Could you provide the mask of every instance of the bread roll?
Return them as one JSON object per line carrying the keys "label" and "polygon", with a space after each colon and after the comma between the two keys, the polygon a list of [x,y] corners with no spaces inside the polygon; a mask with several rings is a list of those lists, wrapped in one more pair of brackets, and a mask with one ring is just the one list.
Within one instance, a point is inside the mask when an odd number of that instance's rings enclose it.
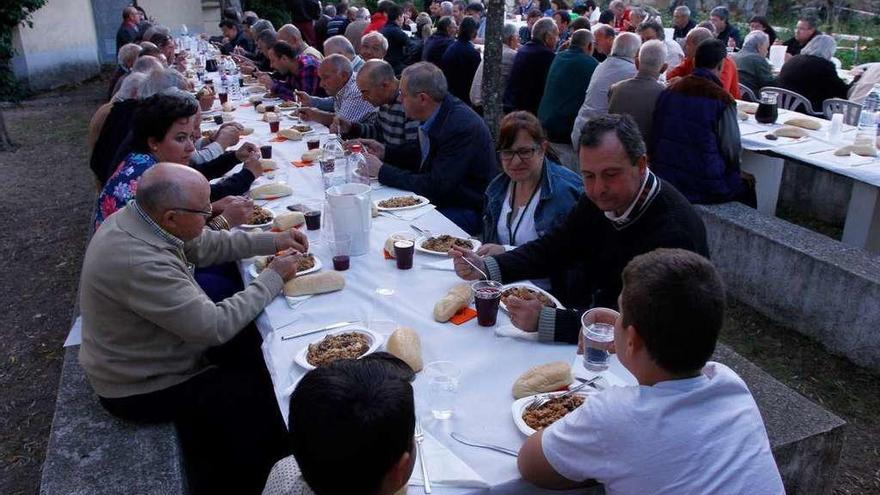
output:
{"label": "bread roll", "polygon": [[518,399],[532,395],[559,390],[567,386],[572,383],[571,367],[569,363],[558,361],[534,367],[522,374],[515,382],[512,389],[513,397]]}
{"label": "bread roll", "polygon": [[253,133],[254,131],[254,129],[250,127],[245,127],[241,130],[240,135],[241,136],[247,136]]}
{"label": "bread roll", "polygon": [[400,327],[389,337],[386,346],[387,351],[405,362],[416,372],[420,371],[423,367],[420,338],[417,333],[413,329],[406,327]]}
{"label": "bread roll", "polygon": [[785,121],[783,125],[788,125],[802,128],[812,130],[817,130],[821,129],[821,123],[816,120],[804,117],[795,117],[797,118],[792,118]]}
{"label": "bread roll", "polygon": [[293,297],[306,295],[326,293],[341,290],[345,285],[345,278],[341,273],[334,271],[326,271],[295,278],[285,283],[283,292],[287,296]]}
{"label": "bread roll", "polygon": [[231,112],[235,109],[231,103],[227,101],[227,102],[222,104],[221,108],[223,112]]}
{"label": "bread roll", "polygon": [[223,112],[222,114],[222,118],[224,123],[231,122],[235,120],[235,118],[233,114],[228,112]]}
{"label": "bread roll", "polygon": [[248,100],[251,103],[255,103],[259,101],[262,101],[263,97],[263,95],[253,95],[249,97]]}
{"label": "bread roll", "polygon": [[737,101],[736,106],[737,104],[737,110],[747,114],[756,114],[758,107],[758,103],[741,101]]}
{"label": "bread roll", "polygon": [[847,145],[840,148],[834,151],[834,155],[837,156],[850,156],[853,147],[851,145]]}
{"label": "bread roll", "polygon": [[258,113],[265,113],[265,106],[262,104],[258,104],[255,109]]}
{"label": "bread roll", "polygon": [[305,222],[305,218],[303,212],[293,212],[276,216],[273,222],[273,227],[283,231],[290,229]]}
{"label": "bread roll", "polygon": [[455,286],[442,298],[436,303],[433,312],[434,319],[441,323],[446,322],[461,309],[469,305],[473,297],[473,291],[469,283],[463,283]]}
{"label": "bread roll", "polygon": [[294,129],[287,128],[285,129],[279,129],[278,135],[285,138],[289,140],[298,141],[302,139],[302,133]]}
{"label": "bread roll", "polygon": [[797,138],[802,138],[808,136],[807,131],[801,128],[792,126],[787,126],[787,125],[774,130],[772,134],[778,137]]}
{"label": "bread roll", "polygon": [[744,121],[748,120],[748,115],[747,113],[742,111],[738,111],[737,115],[739,120]]}
{"label": "bread roll", "polygon": [[393,236],[389,236],[386,240],[384,245],[384,249],[387,254],[393,258],[395,258],[394,243],[396,239],[393,238]]}
{"label": "bread roll", "polygon": [[260,256],[255,259],[255,269],[258,274],[262,272],[268,265],[270,257],[268,256]]}
{"label": "bread roll", "polygon": [[265,112],[263,116],[263,120],[266,122],[277,122],[279,119],[277,113],[273,112]]}
{"label": "bread roll", "polygon": [[867,157],[874,157],[878,156],[878,151],[876,147],[872,145],[853,145],[851,148],[852,153],[860,156]]}
{"label": "bread roll", "polygon": [[268,171],[277,170],[278,166],[274,160],[268,159],[260,159],[260,163],[261,167],[264,172]]}
{"label": "bread roll", "polygon": [[292,190],[288,185],[277,183],[271,183],[251,189],[249,194],[252,199],[272,199],[280,197],[288,196],[292,194]]}
{"label": "bread roll", "polygon": [[313,150],[309,150],[303,153],[301,157],[301,161],[308,163],[320,159],[322,154],[322,150],[318,149]]}

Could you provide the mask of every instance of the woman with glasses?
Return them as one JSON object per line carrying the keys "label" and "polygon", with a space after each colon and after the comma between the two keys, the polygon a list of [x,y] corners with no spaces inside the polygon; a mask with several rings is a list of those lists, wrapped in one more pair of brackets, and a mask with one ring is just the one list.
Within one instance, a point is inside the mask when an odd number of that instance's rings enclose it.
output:
{"label": "woman with glasses", "polygon": [[506,246],[519,246],[540,237],[562,219],[576,203],[583,190],[583,184],[580,176],[547,157],[548,142],[538,119],[530,112],[518,111],[507,115],[502,119],[497,143],[498,155],[503,173],[499,174],[487,187],[485,198],[483,238],[484,244],[477,252],[481,255],[493,255],[503,253]]}
{"label": "woman with glasses", "polygon": [[[195,150],[192,138],[194,119],[198,119],[199,106],[194,97],[182,92],[157,94],[141,101],[133,117],[132,150],[108,180],[98,198],[95,213],[95,229],[97,230],[106,218],[123,207],[135,196],[138,178],[157,162],[168,162],[187,165]],[[220,200],[224,197],[246,193],[253,181],[261,172],[258,160],[249,156],[236,156],[240,160],[247,160],[245,169],[211,185],[211,199],[216,202],[213,209],[214,216],[207,225],[216,229],[225,228],[242,223],[246,218],[239,214],[247,209],[241,204],[224,213],[226,208],[237,202],[232,199]],[[216,177],[215,172],[220,172],[209,162],[196,168],[210,179]]]}

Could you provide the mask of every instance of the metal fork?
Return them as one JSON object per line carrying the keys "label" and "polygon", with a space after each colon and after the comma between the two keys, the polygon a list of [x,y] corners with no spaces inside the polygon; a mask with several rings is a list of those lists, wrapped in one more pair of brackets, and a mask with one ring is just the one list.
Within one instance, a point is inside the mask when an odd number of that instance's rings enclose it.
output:
{"label": "metal fork", "polygon": [[548,402],[553,399],[567,397],[579,391],[597,381],[601,377],[597,376],[582,383],[562,394],[556,395],[544,394],[534,398],[525,409],[527,411],[531,411],[539,408]]}
{"label": "metal fork", "polygon": [[420,424],[420,420],[416,417],[414,437],[416,443],[417,455],[419,459],[422,472],[422,476],[424,481],[424,492],[428,494],[432,493],[431,485],[429,479],[426,463],[421,446],[424,440],[424,433]]}

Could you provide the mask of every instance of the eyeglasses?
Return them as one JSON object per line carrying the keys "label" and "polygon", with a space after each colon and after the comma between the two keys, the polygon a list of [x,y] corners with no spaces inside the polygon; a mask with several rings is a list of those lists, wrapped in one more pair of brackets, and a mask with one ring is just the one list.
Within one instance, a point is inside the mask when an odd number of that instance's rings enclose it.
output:
{"label": "eyeglasses", "polygon": [[180,207],[176,208],[172,208],[169,210],[179,211],[197,214],[203,216],[206,220],[210,218],[213,214],[213,209],[211,205],[209,205],[207,210],[204,210],[185,208]]}
{"label": "eyeglasses", "polygon": [[507,149],[499,150],[498,154],[503,161],[509,161],[513,159],[514,155],[519,156],[520,160],[523,161],[528,160],[534,157],[539,147],[534,146],[532,147],[527,147],[516,149]]}

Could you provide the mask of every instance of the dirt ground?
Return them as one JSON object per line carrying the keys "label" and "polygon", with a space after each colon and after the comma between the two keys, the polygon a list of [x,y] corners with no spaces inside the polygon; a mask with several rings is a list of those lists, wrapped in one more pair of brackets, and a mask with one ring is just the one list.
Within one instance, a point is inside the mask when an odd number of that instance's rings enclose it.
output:
{"label": "dirt ground", "polygon": [[[37,97],[14,109],[3,109],[13,140],[22,146],[16,153],[0,153],[0,220],[2,255],[0,290],[4,329],[0,343],[0,494],[37,494],[41,469],[52,416],[63,351],[62,346],[73,316],[79,274],[94,194],[85,143],[87,122],[99,104],[106,87],[104,79]],[[850,424],[835,494],[880,493],[880,386],[876,375],[827,353],[821,347],[795,332],[783,328],[733,302],[722,339],[773,376],[844,418]]]}

